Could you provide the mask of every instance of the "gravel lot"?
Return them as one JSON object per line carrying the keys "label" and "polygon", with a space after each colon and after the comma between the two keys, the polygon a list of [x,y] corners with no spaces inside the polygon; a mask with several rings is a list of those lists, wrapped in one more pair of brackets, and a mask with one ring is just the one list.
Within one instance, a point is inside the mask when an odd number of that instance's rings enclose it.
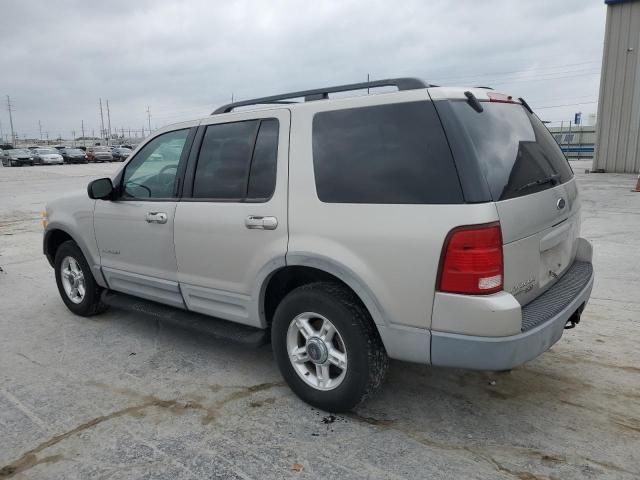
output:
{"label": "gravel lot", "polygon": [[591,478],[636,479],[640,477],[640,248],[640,193],[629,192],[637,178],[627,175],[581,173],[589,166],[583,161],[576,169],[583,196],[583,235],[594,243],[597,275],[593,296],[580,325],[542,357],[506,374],[440,369],[394,362],[382,391],[351,414],[333,416],[303,404],[284,386],[268,346],[252,351],[163,326],[115,309],[91,320],[73,316],[59,299],[52,271],[42,254],[39,212],[45,201],[86,186],[89,179],[115,171],[119,164],[73,165],[25,168],[0,168],[0,283],[0,478],[73,479],[332,478],[580,479]]}

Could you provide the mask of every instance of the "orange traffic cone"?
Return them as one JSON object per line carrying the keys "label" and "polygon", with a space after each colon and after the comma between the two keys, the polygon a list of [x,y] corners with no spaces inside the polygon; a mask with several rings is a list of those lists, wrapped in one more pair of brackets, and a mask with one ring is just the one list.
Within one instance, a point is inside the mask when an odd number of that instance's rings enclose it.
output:
{"label": "orange traffic cone", "polygon": [[639,174],[637,181],[637,183],[635,189],[631,190],[633,192],[640,192],[640,176]]}

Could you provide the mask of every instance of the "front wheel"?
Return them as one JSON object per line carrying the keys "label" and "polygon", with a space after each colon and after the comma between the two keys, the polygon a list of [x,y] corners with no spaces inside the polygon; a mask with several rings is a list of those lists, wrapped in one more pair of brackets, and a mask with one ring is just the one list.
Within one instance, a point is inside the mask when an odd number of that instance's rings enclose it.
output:
{"label": "front wheel", "polygon": [[275,358],[281,373],[290,387],[301,399],[314,406],[330,412],[340,412],[350,410],[372,393],[381,385],[388,366],[388,359],[383,345],[367,310],[350,290],[340,285],[327,282],[318,282],[299,287],[288,294],[276,309],[272,326],[272,341]]}
{"label": "front wheel", "polygon": [[57,286],[62,299],[69,310],[80,316],[91,316],[106,310],[106,305],[102,303],[101,298],[102,288],[96,283],[89,266],[82,252],[75,242],[70,240],[63,243],[56,252],[54,265]]}

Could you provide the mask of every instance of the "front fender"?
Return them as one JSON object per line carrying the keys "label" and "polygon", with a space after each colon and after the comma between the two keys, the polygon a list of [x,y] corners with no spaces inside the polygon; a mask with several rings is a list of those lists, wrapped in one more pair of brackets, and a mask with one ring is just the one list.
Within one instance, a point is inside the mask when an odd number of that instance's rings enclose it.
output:
{"label": "front fender", "polygon": [[80,193],[61,198],[47,204],[46,208],[48,223],[44,233],[43,244],[43,251],[52,265],[54,259],[51,251],[49,253],[49,241],[54,231],[62,231],[72,238],[80,248],[91,269],[97,283],[101,286],[107,287],[100,269],[100,256],[95,237],[93,222],[93,213],[95,205],[95,200],[89,199],[85,192]]}

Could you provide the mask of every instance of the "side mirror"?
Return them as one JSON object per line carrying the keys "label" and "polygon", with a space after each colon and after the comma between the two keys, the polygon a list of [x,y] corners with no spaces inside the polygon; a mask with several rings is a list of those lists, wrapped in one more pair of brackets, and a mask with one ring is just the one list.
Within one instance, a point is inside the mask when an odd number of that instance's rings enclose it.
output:
{"label": "side mirror", "polygon": [[93,181],[89,183],[88,188],[88,196],[92,199],[99,199],[103,200],[110,199],[114,191],[114,187],[110,178],[102,178]]}

